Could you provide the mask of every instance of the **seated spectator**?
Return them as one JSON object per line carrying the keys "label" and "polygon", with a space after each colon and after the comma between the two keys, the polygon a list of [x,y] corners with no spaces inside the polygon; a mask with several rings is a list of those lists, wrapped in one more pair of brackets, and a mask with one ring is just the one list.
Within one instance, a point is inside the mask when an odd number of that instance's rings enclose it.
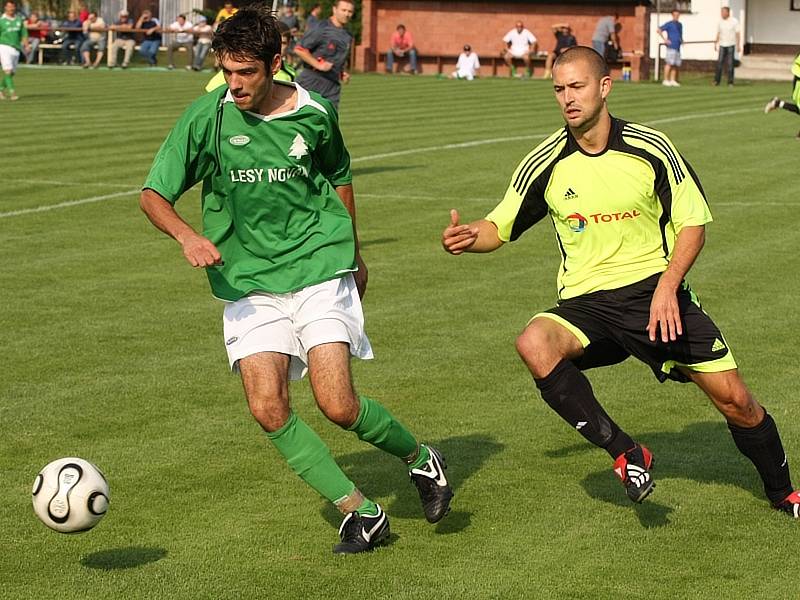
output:
{"label": "seated spectator", "polygon": [[555,59],[568,48],[577,45],[576,37],[572,34],[569,24],[565,23],[559,23],[552,26],[553,31],[556,39],[556,44],[554,50],[546,56],[545,71],[542,78],[549,79],[552,73],[552,66]]}
{"label": "seated spectator", "polygon": [[151,10],[144,10],[136,24],[135,29],[145,29],[144,38],[140,44],[139,54],[148,61],[149,66],[155,66],[157,63],[157,56],[161,43],[160,21],[152,15]]}
{"label": "seated spectator", "polygon": [[122,66],[123,69],[127,68],[131,59],[135,45],[135,33],[132,31],[133,25],[127,10],[122,10],[119,14],[119,18],[110,28],[115,34],[114,40],[111,46],[109,60],[109,68],[116,68],[118,53],[121,48],[124,52]]}
{"label": "seated spectator", "polygon": [[30,49],[26,55],[26,63],[31,64],[37,55],[39,46],[42,41],[46,40],[50,26],[47,22],[40,20],[38,13],[33,11],[25,22],[28,34]]}
{"label": "seated spectator", "polygon": [[450,78],[472,80],[478,75],[480,67],[479,59],[476,53],[472,52],[470,44],[465,44],[462,52],[459,56],[456,69],[450,76]]}
{"label": "seated spectator", "polygon": [[607,63],[609,63],[622,60],[623,56],[623,51],[621,47],[619,34],[622,29],[622,23],[617,21],[614,25],[614,33],[606,43],[604,57]]}
{"label": "seated spectator", "polygon": [[194,47],[194,59],[191,68],[196,71],[201,71],[206,57],[211,47],[213,31],[211,25],[209,25],[205,16],[199,15],[197,19],[197,23],[193,31],[197,37],[197,41]]}
{"label": "seated spectator", "polygon": [[213,25],[214,31],[219,24],[219,23],[232,16],[238,12],[238,8],[234,7],[233,2],[229,0],[224,3],[223,8],[218,11],[215,21]]}
{"label": "seated spectator", "polygon": [[388,74],[393,72],[395,58],[401,58],[408,56],[409,63],[407,67],[407,71],[413,74],[417,73],[417,53],[411,33],[407,30],[403,24],[399,24],[396,29],[391,38],[391,46],[386,56],[386,70]]}
{"label": "seated spectator", "polygon": [[82,25],[75,11],[70,10],[67,14],[67,19],[61,22],[61,26],[64,30],[64,37],[62,43],[59,60],[60,64],[70,64],[74,61],[76,64],[81,62],[81,56],[80,51],[83,40],[83,33]]}
{"label": "seated spectator", "polygon": [[86,2],[81,1],[83,2],[79,2],[78,7],[79,8],[78,17],[82,25],[88,19],[90,12],[86,3]]}
{"label": "seated spectator", "polygon": [[[95,11],[91,11],[83,24],[83,30],[84,40],[81,46],[81,52],[83,59],[83,68],[87,68],[91,67],[97,69],[104,55],[107,41],[105,23],[101,16],[100,18]],[[96,57],[93,64],[91,60],[90,53],[92,49],[96,50]]]}
{"label": "seated spectator", "polygon": [[193,62],[194,42],[194,36],[193,34],[194,26],[192,22],[187,20],[185,14],[179,14],[176,19],[169,27],[169,32],[173,34],[168,46],[168,69],[175,69],[173,58],[173,51],[182,47],[186,49],[188,53],[188,59],[186,69],[191,70]]}
{"label": "seated spectator", "polygon": [[538,48],[537,38],[529,30],[525,28],[522,21],[517,21],[514,29],[510,30],[503,38],[506,46],[503,52],[503,57],[510,70],[510,77],[516,76],[516,68],[514,64],[514,59],[519,59],[523,61],[528,76],[532,76],[532,70],[531,55],[536,53]]}

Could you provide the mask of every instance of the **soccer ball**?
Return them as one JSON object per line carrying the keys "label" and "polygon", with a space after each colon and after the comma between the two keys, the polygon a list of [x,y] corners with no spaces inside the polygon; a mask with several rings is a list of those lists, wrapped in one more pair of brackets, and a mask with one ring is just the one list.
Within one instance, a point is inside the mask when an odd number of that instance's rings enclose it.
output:
{"label": "soccer ball", "polygon": [[95,526],[106,513],[109,505],[109,486],[102,472],[94,464],[79,458],[69,457],[55,460],[44,467],[36,477],[32,490],[32,499],[34,512],[43,523],[52,529],[64,533],[76,533],[88,530]]}

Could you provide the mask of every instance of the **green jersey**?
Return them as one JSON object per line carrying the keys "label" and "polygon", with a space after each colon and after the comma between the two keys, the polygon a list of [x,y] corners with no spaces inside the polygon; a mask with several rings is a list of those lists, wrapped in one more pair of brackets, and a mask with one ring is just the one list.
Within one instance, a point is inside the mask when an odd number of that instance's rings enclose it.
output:
{"label": "green jersey", "polygon": [[252,292],[286,293],[336,278],[355,269],[355,242],[351,217],[333,187],[351,183],[350,158],[343,141],[335,110],[328,101],[292,83],[274,83],[297,88],[296,109],[276,115],[266,116],[237,109],[226,86],[200,97],[185,111],[158,151],[144,187],[154,190],[173,205],[184,192],[202,180],[203,235],[218,247],[225,265],[206,269],[214,296],[232,302]]}
{"label": "green jersey", "polygon": [[29,37],[23,20],[18,14],[11,18],[4,14],[0,15],[0,45],[5,45],[13,47],[18,50],[22,50],[23,41]]}
{"label": "green jersey", "polygon": [[664,134],[648,127],[613,119],[607,148],[594,156],[583,151],[566,126],[560,129],[525,157],[516,170],[503,200],[486,218],[497,225],[499,238],[504,241],[513,241],[538,221],[549,215],[553,221],[562,260],[558,276],[559,298],[565,299],[602,290],[615,289],[638,282],[667,268],[676,237],[683,227],[704,225],[712,220],[704,195],[694,172]]}

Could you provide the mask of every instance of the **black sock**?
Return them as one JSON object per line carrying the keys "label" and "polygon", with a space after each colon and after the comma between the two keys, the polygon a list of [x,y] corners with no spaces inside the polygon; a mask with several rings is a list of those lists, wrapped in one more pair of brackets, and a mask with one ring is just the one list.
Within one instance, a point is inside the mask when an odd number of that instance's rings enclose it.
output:
{"label": "black sock", "polygon": [[781,501],[793,491],[790,479],[788,463],[775,422],[770,415],[765,412],[764,418],[760,424],[752,428],[742,428],[729,423],[728,426],[737,447],[754,465],[762,479],[766,495],[773,504]]}
{"label": "black sock", "polygon": [[536,385],[546,403],[591,443],[606,450],[613,459],[633,447],[636,443],[616,425],[604,410],[595,397],[588,379],[583,374],[570,360],[563,360],[543,379],[534,379]]}
{"label": "black sock", "polygon": [[795,114],[800,114],[800,110],[797,105],[786,102],[782,102],[782,108],[790,112],[797,113]]}

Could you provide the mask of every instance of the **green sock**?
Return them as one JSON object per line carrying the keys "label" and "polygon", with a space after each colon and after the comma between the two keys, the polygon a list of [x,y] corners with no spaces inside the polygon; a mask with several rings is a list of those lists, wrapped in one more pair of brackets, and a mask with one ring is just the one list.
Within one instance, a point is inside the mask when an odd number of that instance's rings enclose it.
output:
{"label": "green sock", "polygon": [[400,423],[379,403],[365,396],[359,396],[360,404],[360,409],[358,417],[355,422],[348,430],[355,432],[360,439],[367,442],[380,449],[399,458],[405,459],[414,455],[417,451],[418,444],[412,434]]}
{"label": "green sock", "polygon": [[9,91],[13,91],[13,82],[12,75],[10,74],[4,74],[3,81],[3,87],[8,89]]}
{"label": "green sock", "polygon": [[427,447],[428,446],[420,445],[418,457],[412,462],[408,464],[409,470],[420,467],[426,462],[430,459],[430,453]]}
{"label": "green sock", "polygon": [[359,515],[372,516],[377,515],[378,511],[376,503],[369,499],[365,498],[363,502],[356,510]]}
{"label": "green sock", "polygon": [[511,67],[511,76],[514,77],[516,76],[516,68],[513,64]]}
{"label": "green sock", "polygon": [[287,461],[291,469],[304,481],[326,499],[334,503],[350,495],[356,487],[347,477],[331,456],[329,449],[313,430],[292,412],[284,426],[275,432],[267,433],[267,436]]}

